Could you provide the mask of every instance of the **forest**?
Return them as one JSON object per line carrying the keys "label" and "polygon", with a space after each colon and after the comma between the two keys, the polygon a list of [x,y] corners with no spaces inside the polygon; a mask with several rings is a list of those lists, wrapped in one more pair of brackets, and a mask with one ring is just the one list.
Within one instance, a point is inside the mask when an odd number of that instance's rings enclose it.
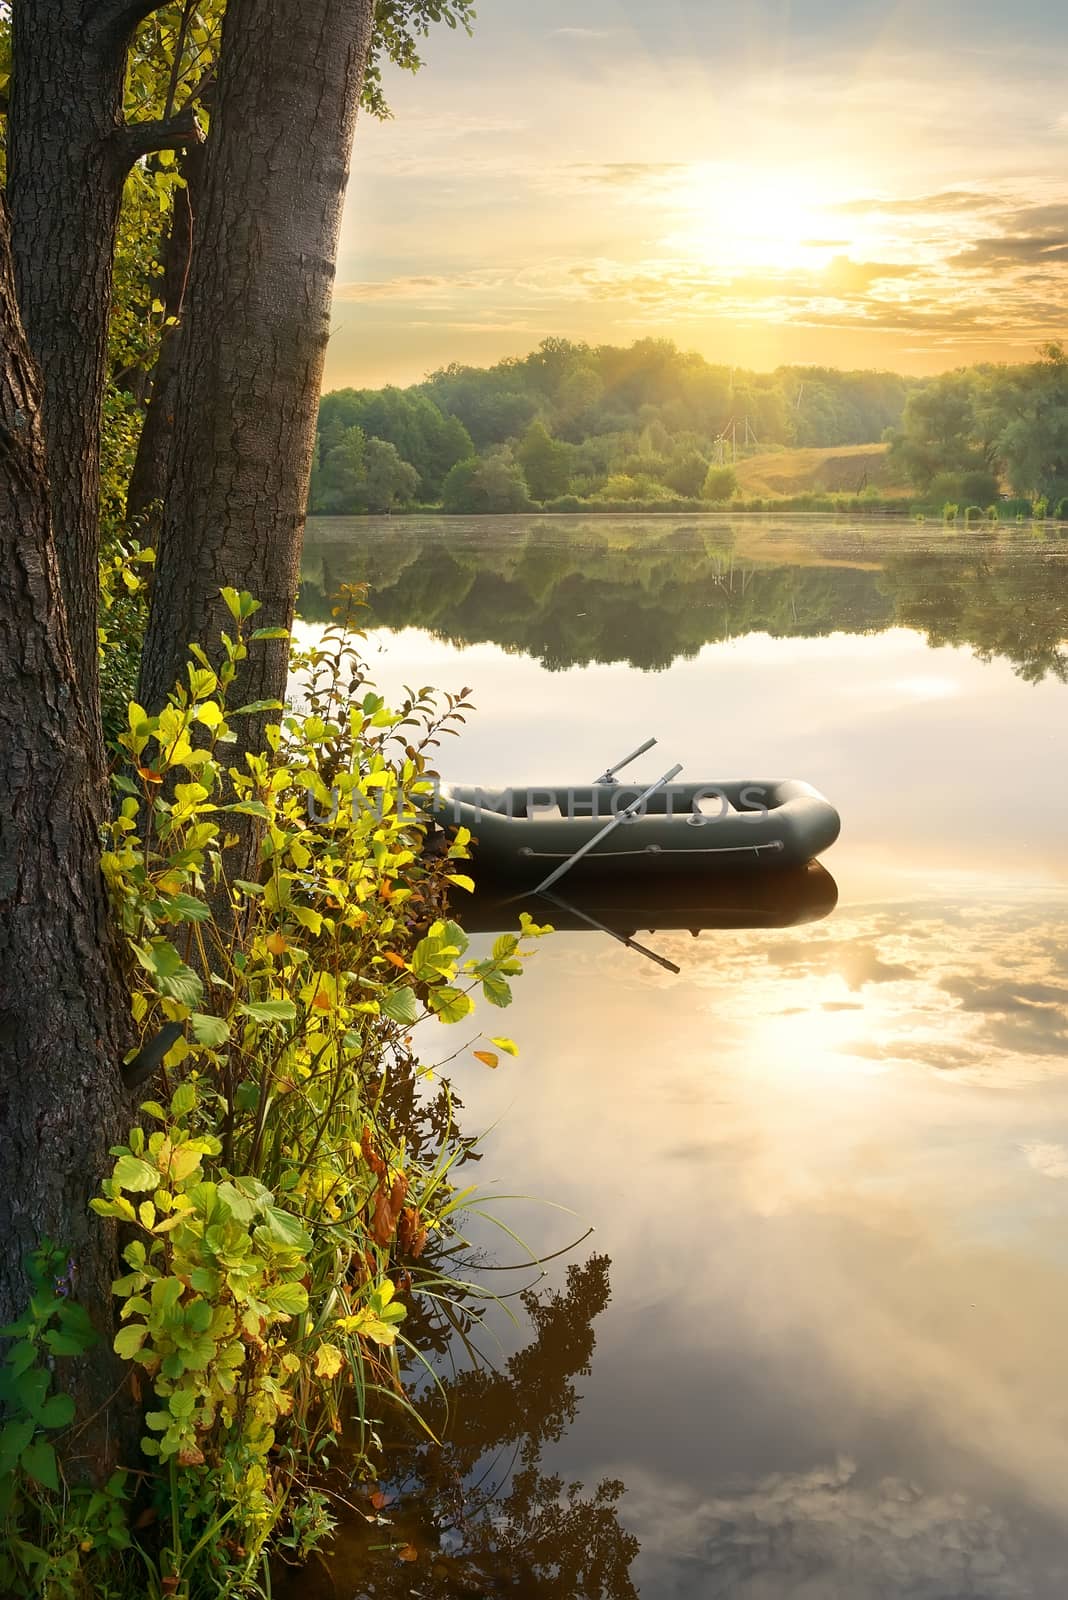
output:
{"label": "forest", "polygon": [[320,403],[309,505],[312,514],[378,514],[417,507],[469,514],[599,510],[683,510],[734,503],[737,509],[763,509],[770,496],[748,500],[733,463],[760,453],[887,442],[887,467],[904,496],[891,508],[863,481],[848,498],[818,487],[815,495],[795,497],[798,510],[885,509],[955,515],[1003,504],[1001,514],[1068,514],[1068,360],[1058,345],[1047,346],[1033,364],[962,369],[925,380],[887,373],[786,366],[764,374],[714,365],[666,340],[644,339],[625,349],[549,339],[524,358],[504,360],[487,369],[452,364],[413,387],[327,392]]}
{"label": "forest", "polygon": [[730,464],[734,453],[794,446],[849,446],[877,440],[900,422],[907,400],[920,383],[893,373],[786,367],[765,375],[714,364],[665,340],[649,338],[625,348],[547,339],[531,354],[483,369],[453,364],[408,389],[340,390],[322,396],[309,507],[316,514],[382,513],[419,504],[457,512],[523,512],[537,507],[551,510],[651,506],[663,509],[730,499],[738,486]]}

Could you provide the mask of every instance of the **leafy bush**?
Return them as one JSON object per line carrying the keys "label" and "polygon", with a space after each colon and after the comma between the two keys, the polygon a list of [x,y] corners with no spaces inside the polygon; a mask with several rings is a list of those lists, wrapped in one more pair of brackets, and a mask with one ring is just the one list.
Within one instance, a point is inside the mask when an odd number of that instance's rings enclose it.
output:
{"label": "leafy bush", "polygon": [[734,468],[730,466],[713,466],[709,468],[704,480],[702,495],[704,499],[716,502],[729,500],[738,491],[738,480]]}
{"label": "leafy bush", "polygon": [[[113,1284],[122,1323],[113,1345],[144,1408],[145,1518],[134,1562],[126,1517],[113,1518],[121,1484],[87,1492],[60,1485],[50,1431],[70,1423],[73,1408],[36,1357],[69,1358],[87,1342],[84,1311],[39,1292],[15,1330],[15,1413],[0,1437],[0,1513],[6,1521],[3,1593],[37,1595],[41,1573],[66,1560],[63,1595],[258,1595],[265,1558],[276,1540],[311,1551],[333,1523],[320,1484],[343,1425],[354,1423],[365,1451],[386,1406],[408,1407],[400,1358],[408,1303],[424,1292],[435,1305],[451,1292],[437,1255],[455,1238],[468,1192],[458,1192],[452,1173],[466,1146],[448,1133],[425,1153],[389,1119],[390,1084],[430,1078],[410,1052],[410,1029],[425,1018],[453,1024],[469,1017],[477,992],[494,1008],[508,1005],[526,938],[544,933],[527,918],[476,961],[446,899],[473,886],[460,870],[469,840],[463,829],[428,856],[429,753],[468,709],[465,696],[447,697],[442,711],[424,690],[391,711],[369,684],[344,623],[329,628],[320,647],[294,660],[307,689],[302,710],[259,704],[230,710],[226,695],[251,641],[279,631],[249,632],[255,601],[224,590],[235,628],[216,667],[195,647],[187,681],[157,718],[132,703],[119,744],[129,759],[102,863],[127,948],[132,1019],[140,1039],[126,1071],[161,1058],[161,1098],[148,1098],[92,1208],[122,1228],[126,1272]],[[228,770],[227,749],[237,717],[275,713],[266,753]],[[516,1046],[496,1036],[475,1054],[490,1067]],[[97,1529],[72,1547],[72,1527]],[[352,1471],[370,1470],[357,1448]]]}

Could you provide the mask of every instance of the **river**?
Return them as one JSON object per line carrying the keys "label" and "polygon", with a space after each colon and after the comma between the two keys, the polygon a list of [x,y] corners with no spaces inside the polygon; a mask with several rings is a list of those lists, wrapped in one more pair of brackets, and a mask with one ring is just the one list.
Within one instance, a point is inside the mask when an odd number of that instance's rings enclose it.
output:
{"label": "river", "polygon": [[[819,904],[769,906],[693,933],[668,915],[638,940],[681,969],[676,975],[601,932],[561,931],[537,950],[509,1012],[486,1019],[522,1048],[492,1072],[466,1051],[450,1068],[467,1134],[487,1129],[475,1177],[509,1226],[539,1256],[584,1242],[550,1263],[514,1327],[499,1315],[480,1340],[495,1370],[450,1379],[454,1421],[443,1451],[413,1446],[382,1474],[388,1523],[345,1521],[328,1575],[309,1575],[303,1592],[357,1597],[499,1595],[601,1600],[1061,1600],[1068,1587],[1068,534],[1029,526],[969,530],[875,520],[718,518],[322,519],[309,525],[300,607],[305,637],[321,625],[340,583],[371,583],[366,652],[379,685],[470,686],[477,711],[441,756],[444,776],[472,783],[585,782],[651,734],[661,741],[626,776],[651,779],[679,760],[690,779],[800,776],[827,793],[844,820]],[[489,1264],[514,1264],[520,1248],[477,1220]],[[461,1041],[439,1028],[425,1048],[447,1054]],[[497,1275],[509,1291],[539,1279],[532,1271]]]}

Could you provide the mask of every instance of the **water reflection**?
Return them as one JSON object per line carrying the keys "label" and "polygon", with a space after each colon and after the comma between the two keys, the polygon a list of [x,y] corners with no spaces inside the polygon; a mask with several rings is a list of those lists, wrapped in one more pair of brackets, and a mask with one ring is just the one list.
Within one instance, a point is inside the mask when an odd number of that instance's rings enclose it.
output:
{"label": "water reflection", "polygon": [[[1068,1590],[1068,1393],[1062,1352],[1068,1319],[1068,712],[1064,665],[1068,596],[1064,536],[943,534],[941,530],[650,520],[567,528],[558,522],[361,526],[358,548],[338,525],[311,545],[307,604],[344,577],[378,580],[370,645],[383,682],[472,683],[478,708],[445,773],[473,783],[583,781],[650,732],[696,779],[770,770],[810,778],[840,809],[844,834],[828,858],[840,901],[816,876],[811,903],[713,903],[635,904],[625,886],[594,911],[616,933],[657,928],[653,944],[675,973],[569,923],[537,953],[506,1022],[523,1055],[498,1072],[458,1063],[467,1127],[493,1129],[482,1153],[481,1180],[573,1208],[612,1262],[612,1303],[597,1311],[596,1360],[582,1328],[560,1363],[582,1405],[550,1408],[560,1430],[537,1428],[537,1485],[559,1479],[565,1494],[544,1503],[536,1486],[501,1525],[536,1562],[484,1567],[485,1546],[452,1592],[596,1595],[599,1569],[568,1568],[571,1589],[550,1589],[531,1530],[604,1538],[644,1600],[1059,1600]],[[364,1538],[333,1567],[338,1594],[447,1593],[453,1573],[371,1563]],[[499,1423],[473,1471],[483,1391],[472,1378],[455,1465],[470,1494],[489,1457],[505,1500],[512,1489]],[[551,1375],[540,1366],[477,1380],[516,1411],[517,1440]],[[564,1246],[574,1226],[549,1207],[515,1202],[507,1221],[541,1253]],[[409,1526],[418,1552],[433,1550],[447,1501],[428,1451],[410,1482],[430,1485]],[[627,1485],[608,1522],[562,1518],[570,1483],[591,1503],[602,1483]],[[488,899],[471,926],[495,928],[501,909]]]}
{"label": "water reflection", "polygon": [[[444,1439],[440,1447],[413,1433],[384,1459],[374,1503],[342,1519],[328,1569],[316,1575],[302,1572],[278,1591],[280,1596],[345,1594],[364,1600],[395,1600],[415,1594],[431,1600],[511,1593],[547,1600],[637,1600],[629,1574],[640,1545],[621,1525],[617,1511],[624,1484],[606,1477],[589,1491],[544,1469],[541,1455],[573,1425],[581,1401],[576,1383],[590,1373],[595,1341],[593,1325],[610,1300],[608,1257],[593,1254],[583,1265],[570,1264],[562,1291],[522,1291],[519,1303],[533,1337],[495,1367],[484,1363],[466,1369],[423,1397],[424,1416]],[[417,1319],[405,1331],[421,1349],[427,1348]]]}
{"label": "water reflection", "polygon": [[814,637],[840,631],[870,633],[899,625],[920,628],[932,644],[968,644],[982,654],[1004,655],[1032,682],[1050,673],[1068,680],[1068,589],[1064,581],[1065,536],[1026,529],[935,536],[904,525],[888,543],[871,530],[811,524],[804,544],[784,525],[728,519],[478,519],[334,519],[313,519],[309,529],[299,611],[306,620],[326,620],[340,583],[366,581],[373,587],[375,620],[388,628],[416,626],[457,645],[491,642],[532,656],[552,672],[595,662],[624,661],[642,670],[665,671],[676,659],[693,657],[705,643],[763,631],[775,637]]}

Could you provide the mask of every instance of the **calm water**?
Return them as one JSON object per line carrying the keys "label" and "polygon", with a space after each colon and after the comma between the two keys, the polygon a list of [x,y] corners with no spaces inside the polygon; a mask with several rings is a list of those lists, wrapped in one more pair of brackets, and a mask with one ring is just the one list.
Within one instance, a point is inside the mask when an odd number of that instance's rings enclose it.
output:
{"label": "calm water", "polygon": [[[381,684],[470,685],[479,711],[442,763],[446,776],[473,782],[584,782],[651,733],[661,741],[627,776],[652,778],[678,759],[694,779],[786,774],[810,779],[839,805],[844,833],[825,862],[837,883],[838,909],[814,921],[790,904],[753,914],[764,926],[686,931],[665,913],[639,939],[683,969],[677,977],[601,933],[561,932],[537,953],[509,1014],[486,1019],[521,1041],[522,1057],[492,1073],[464,1055],[451,1067],[467,1134],[490,1128],[476,1177],[487,1190],[554,1203],[501,1200],[499,1213],[538,1253],[557,1251],[591,1226],[594,1235],[547,1269],[541,1304],[479,1336],[498,1372],[450,1379],[456,1421],[444,1453],[402,1452],[388,1470],[394,1527],[347,1524],[321,1594],[755,1600],[1060,1600],[1068,1589],[1068,628],[1068,545],[1064,533],[955,534],[909,525],[642,518],[585,523],[566,519],[324,521],[310,528],[301,611],[313,626],[340,582],[372,582],[370,656]],[[491,1258],[514,1263],[517,1248],[495,1238]],[[394,1538],[409,1559],[372,1552]],[[537,1279],[501,1273],[496,1289]]]}

